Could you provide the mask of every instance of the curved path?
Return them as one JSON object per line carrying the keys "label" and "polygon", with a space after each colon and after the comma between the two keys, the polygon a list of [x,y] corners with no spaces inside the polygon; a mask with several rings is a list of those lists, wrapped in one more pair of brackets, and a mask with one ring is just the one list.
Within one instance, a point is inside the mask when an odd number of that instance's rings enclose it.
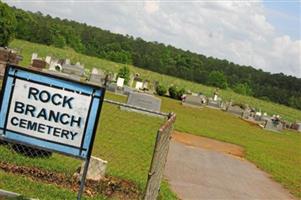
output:
{"label": "curved path", "polygon": [[266,200],[280,200],[295,199],[292,195],[279,184],[269,178],[268,174],[260,170],[253,164],[241,158],[243,154],[242,148],[238,146],[221,142],[206,138],[177,133],[173,135],[171,143],[168,157],[165,169],[165,176],[170,184],[172,189],[178,196],[181,200],[224,199],[251,200],[255,199]]}

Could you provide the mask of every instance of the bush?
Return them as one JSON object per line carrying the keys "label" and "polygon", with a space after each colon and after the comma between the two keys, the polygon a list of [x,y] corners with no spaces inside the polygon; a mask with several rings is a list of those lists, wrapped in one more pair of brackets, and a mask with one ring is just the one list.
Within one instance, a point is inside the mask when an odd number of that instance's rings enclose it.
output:
{"label": "bush", "polygon": [[178,99],[181,100],[182,95],[185,94],[186,90],[183,88],[179,90],[176,86],[174,86],[174,85],[170,87],[168,91],[169,91],[169,96],[174,99]]}
{"label": "bush", "polygon": [[187,91],[183,88],[178,91],[177,92],[178,99],[182,100],[181,99],[181,98],[186,92]]}
{"label": "bush", "polygon": [[223,89],[226,89],[228,86],[227,80],[223,72],[217,71],[212,71],[209,75],[208,79],[208,83],[209,85]]}
{"label": "bush", "polygon": [[166,94],[167,90],[168,89],[164,86],[160,84],[158,85],[157,85],[155,89],[156,89],[156,93],[160,96],[162,96]]}
{"label": "bush", "polygon": [[177,99],[177,87],[173,85],[174,86],[169,87],[168,92],[169,90],[169,96],[174,99]]}

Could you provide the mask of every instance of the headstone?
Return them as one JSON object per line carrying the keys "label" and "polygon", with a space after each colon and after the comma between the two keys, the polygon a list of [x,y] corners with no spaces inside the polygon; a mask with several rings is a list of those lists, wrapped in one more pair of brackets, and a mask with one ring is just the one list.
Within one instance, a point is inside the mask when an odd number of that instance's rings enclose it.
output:
{"label": "headstone", "polygon": [[46,56],[45,61],[49,66],[51,62],[51,57],[50,56]]}
{"label": "headstone", "polygon": [[[88,180],[98,181],[104,178],[105,176],[107,166],[108,162],[99,158],[92,156],[91,156],[89,165],[86,178]],[[85,164],[84,161],[81,167],[80,176],[81,177],[83,173],[84,165]]]}
{"label": "headstone", "polygon": [[70,59],[66,59],[65,62],[65,64],[70,65],[71,64]]}
{"label": "headstone", "polygon": [[133,89],[131,87],[125,86],[123,88],[123,92],[125,95],[129,95],[132,91],[133,93]]}
{"label": "headstone", "polygon": [[296,124],[298,124],[298,129],[297,129],[300,133],[301,131],[301,122]]}
{"label": "headstone", "polygon": [[79,76],[83,76],[84,74],[84,67],[80,65],[76,64],[76,65],[75,65],[66,64],[62,65],[62,72],[69,74],[73,74]]}
{"label": "headstone", "polygon": [[119,77],[118,76],[117,83],[117,87],[123,87],[124,83],[124,80],[126,79]]}
{"label": "headstone", "polygon": [[5,63],[1,63],[0,61],[0,77],[1,79],[4,75],[6,67],[6,64]]}
{"label": "headstone", "polygon": [[227,109],[227,112],[229,112],[235,115],[240,116],[242,117],[244,112],[244,110],[238,106],[235,106],[229,105]]}
{"label": "headstone", "polygon": [[264,127],[265,129],[278,132],[278,131],[282,131],[283,129],[283,125],[280,120],[268,119],[270,120],[267,120],[265,125]]}
{"label": "headstone", "polygon": [[129,94],[127,104],[134,106],[135,106],[150,110],[160,112],[161,104],[161,99],[149,94],[141,93],[137,92],[133,92]]}
{"label": "headstone", "polygon": [[43,60],[41,59],[33,59],[32,62],[32,67],[37,69],[41,70],[45,68],[47,63]]}
{"label": "headstone", "polygon": [[33,53],[31,59],[32,62],[33,60],[38,58],[38,54],[37,53]]}
{"label": "headstone", "polygon": [[213,108],[217,108],[220,109],[221,107],[222,102],[220,100],[214,101],[213,99],[209,99],[208,102],[208,106]]}
{"label": "headstone", "polygon": [[107,87],[108,91],[110,91],[115,93],[117,89],[117,85],[113,83],[109,84]]}
{"label": "headstone", "polygon": [[205,101],[204,103],[204,98],[202,98],[202,96],[187,95],[185,99],[182,103],[184,105],[189,106],[193,106],[200,107],[206,103]]}
{"label": "headstone", "polygon": [[143,82],[137,81],[135,87],[135,89],[140,90],[138,89],[143,89]]}
{"label": "headstone", "polygon": [[262,113],[260,112],[256,112],[254,117],[255,121],[262,121]]}

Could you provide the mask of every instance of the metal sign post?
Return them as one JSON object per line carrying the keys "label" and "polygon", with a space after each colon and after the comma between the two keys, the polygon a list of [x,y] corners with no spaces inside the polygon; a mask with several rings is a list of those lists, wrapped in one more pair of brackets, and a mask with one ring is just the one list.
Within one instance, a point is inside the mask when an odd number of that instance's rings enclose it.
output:
{"label": "metal sign post", "polygon": [[33,70],[7,64],[0,99],[0,137],[8,141],[12,141],[21,144],[67,155],[85,160],[85,165],[84,172],[81,179],[81,184],[78,196],[79,200],[83,192],[85,180],[90,160],[94,140],[100,113],[105,93],[105,88],[79,82]]}

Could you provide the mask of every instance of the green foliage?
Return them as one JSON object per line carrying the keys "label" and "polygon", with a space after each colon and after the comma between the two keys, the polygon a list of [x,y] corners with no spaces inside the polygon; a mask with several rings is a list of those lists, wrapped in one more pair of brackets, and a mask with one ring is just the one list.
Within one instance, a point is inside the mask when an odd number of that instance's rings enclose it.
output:
{"label": "green foliage", "polygon": [[164,85],[160,84],[158,84],[155,89],[157,94],[160,96],[162,96],[166,94],[167,90],[167,89]]}
{"label": "green foliage", "polygon": [[185,94],[186,90],[183,88],[179,89],[177,86],[173,85],[170,87],[169,86],[168,92],[169,90],[169,95],[171,98],[181,100],[182,95]]}
{"label": "green foliage", "polygon": [[10,41],[14,38],[15,33],[16,21],[14,13],[11,8],[4,3],[0,2],[0,46],[7,46]]}
{"label": "green foliage", "polygon": [[301,97],[295,97],[293,96],[289,98],[289,104],[292,108],[293,107],[297,108],[301,110]]}
{"label": "green foliage", "polygon": [[174,99],[178,99],[178,89],[175,85],[171,85],[173,86],[169,87],[168,92],[169,92],[169,96]]}
{"label": "green foliage", "polygon": [[58,35],[54,37],[53,41],[53,45],[56,47],[60,48],[64,48],[66,46],[66,42],[65,38],[61,35]]}
{"label": "green foliage", "polygon": [[[228,61],[202,55],[179,49],[156,42],[147,42],[140,38],[134,38],[131,36],[112,33],[89,25],[63,19],[53,18],[49,15],[45,16],[40,13],[33,13],[14,8],[14,12],[17,18],[17,25],[16,34],[17,38],[33,42],[60,47],[64,46],[71,47],[77,52],[125,64],[132,64],[141,68],[191,81],[221,88],[231,87],[233,90],[238,83],[247,83],[252,89],[252,96],[257,98],[265,96],[274,102],[298,108],[295,103],[289,102],[290,97],[301,97],[301,79],[283,74],[272,74],[255,69],[249,66],[241,66]],[[212,71],[220,71],[224,75],[212,76]],[[61,36],[65,39],[65,45]],[[1,16],[0,20],[5,20]]]}
{"label": "green foliage", "polygon": [[239,94],[251,96],[253,93],[251,87],[246,83],[238,83],[238,85],[237,83],[233,89],[233,91],[234,91]]}
{"label": "green foliage", "polygon": [[125,66],[123,67],[119,70],[119,71],[117,76],[121,78],[124,78],[124,84],[127,85],[130,79],[130,72],[129,67]]}
{"label": "green foliage", "polygon": [[225,77],[223,72],[217,71],[212,71],[209,75],[208,79],[208,83],[209,85],[223,89],[226,89],[227,87],[228,86],[226,77]]}
{"label": "green foliage", "polygon": [[[92,67],[99,66],[102,70],[115,73],[118,73],[119,70],[123,65],[106,60],[77,53],[69,49],[64,49],[54,48],[53,46],[49,46],[37,44],[20,40],[14,40],[10,45],[10,47],[15,48],[22,48],[22,53],[23,59],[19,65],[25,66],[29,66],[31,61],[31,53],[36,52],[42,57],[46,57],[47,55],[51,55],[57,58],[69,58],[73,61],[78,61],[85,64],[86,68],[91,70]],[[301,120],[301,111],[282,105],[263,100],[249,96],[244,96],[234,92],[231,90],[225,89],[227,90],[219,90],[220,96],[226,101],[232,100],[235,102],[239,102],[262,110],[262,112],[266,112],[269,114],[279,114],[284,119],[293,122],[297,119],[297,120]],[[197,92],[202,91],[203,95],[211,96],[215,88],[189,81],[158,73],[136,67],[131,65],[127,65],[132,72],[139,73],[143,79],[151,80],[155,80],[166,86],[169,85],[179,85],[192,91],[193,92]]]}

